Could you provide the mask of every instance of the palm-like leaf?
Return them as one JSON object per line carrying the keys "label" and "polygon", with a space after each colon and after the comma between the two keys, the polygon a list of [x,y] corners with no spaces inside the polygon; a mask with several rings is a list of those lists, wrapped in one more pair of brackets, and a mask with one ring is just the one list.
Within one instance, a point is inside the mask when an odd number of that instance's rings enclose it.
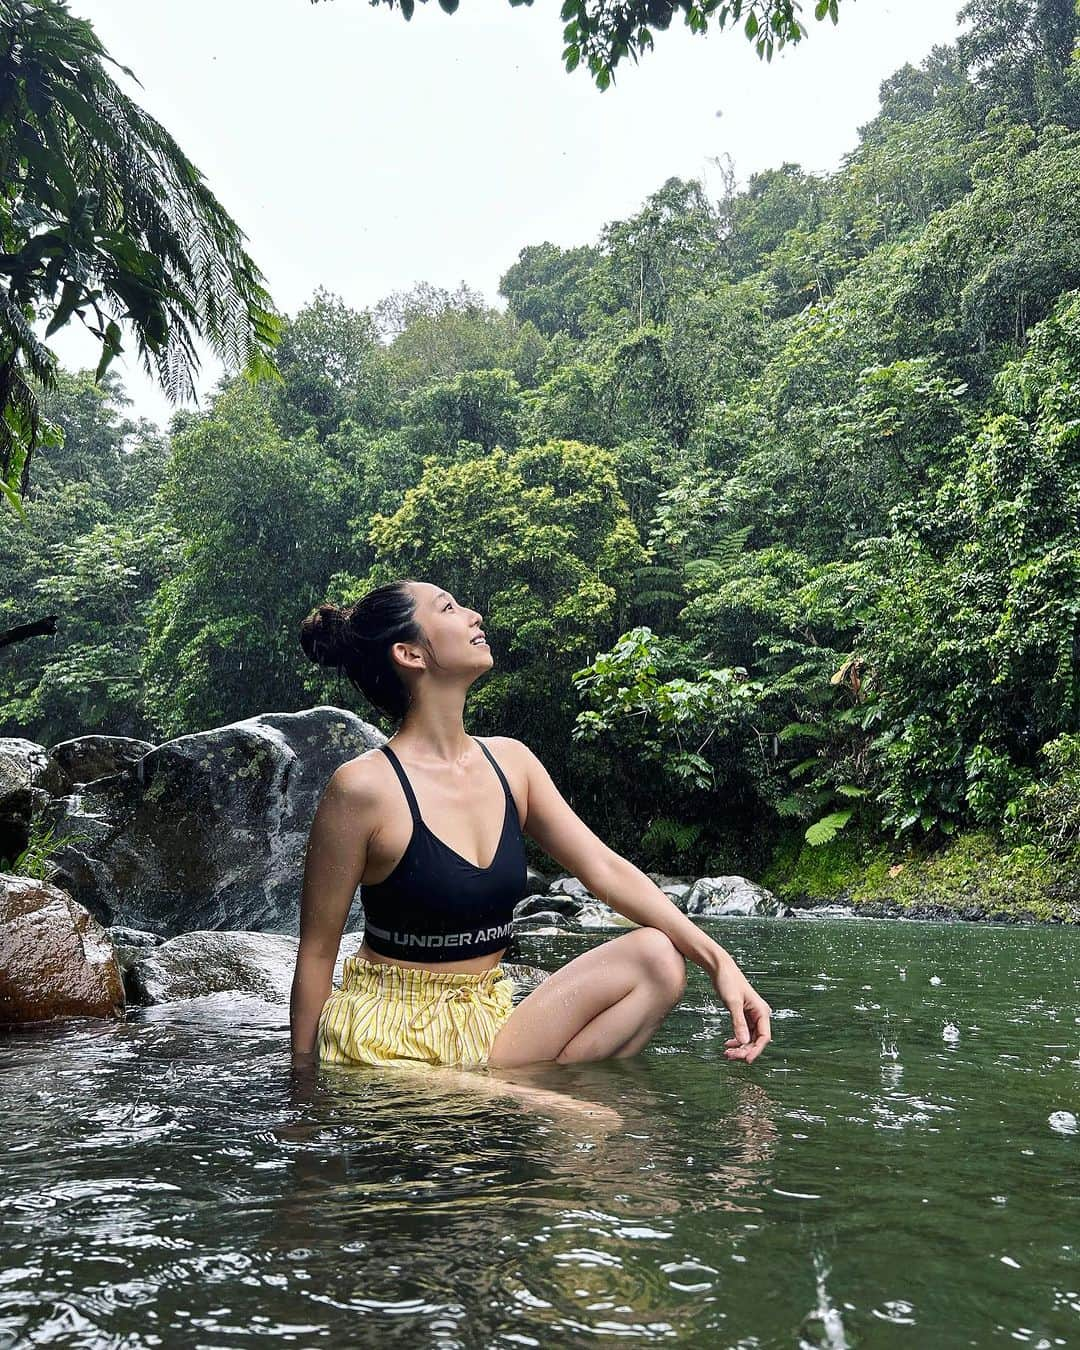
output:
{"label": "palm-like leaf", "polygon": [[30,329],[39,316],[50,315],[49,334],[77,313],[103,345],[99,376],[121,349],[121,322],[128,323],[145,370],[157,378],[172,401],[191,396],[199,363],[194,341],[203,340],[225,365],[255,379],[277,374],[270,354],[281,333],[281,320],[243,243],[246,238],[165,128],[127,96],[105,68],[111,59],[87,22],[72,17],[59,0],[0,0],[0,478],[24,492],[40,426],[32,380],[51,387],[56,360]]}
{"label": "palm-like leaf", "polygon": [[707,554],[701,557],[689,560],[684,564],[686,575],[702,585],[718,584],[741,553],[753,529],[752,524],[735,529],[726,531],[718,536]]}

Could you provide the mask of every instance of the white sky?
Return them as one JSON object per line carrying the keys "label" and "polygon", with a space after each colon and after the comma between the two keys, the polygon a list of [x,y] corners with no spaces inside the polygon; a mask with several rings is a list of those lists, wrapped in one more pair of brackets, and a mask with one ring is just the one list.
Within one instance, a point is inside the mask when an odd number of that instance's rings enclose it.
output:
{"label": "white sky", "polygon": [[[138,76],[142,89],[120,76],[125,89],[166,126],[237,223],[279,309],[293,315],[321,284],[358,309],[420,280],[453,289],[462,279],[498,305],[497,282],[524,246],[549,240],[563,246],[596,242],[604,223],[630,215],[671,175],[702,178],[715,198],[721,179],[710,159],[728,152],[742,183],[755,171],[791,160],[818,171],[834,168],[876,111],[880,80],[956,37],[958,0],[843,0],[838,26],[814,21],[812,0],[802,3],[810,38],[764,62],[737,28],[695,38],[676,20],[638,64],[620,63],[613,88],[601,93],[583,66],[569,76],[562,67],[559,0],[535,0],[531,7],[511,7],[507,0],[463,0],[458,14],[446,16],[434,0],[417,4],[413,20],[364,0],[70,0],[71,12],[90,20],[109,53]],[[173,407],[131,356],[113,362],[140,414],[164,423]],[[76,319],[50,341],[69,368],[96,364],[98,349]],[[208,393],[221,368],[207,355],[199,387]]]}

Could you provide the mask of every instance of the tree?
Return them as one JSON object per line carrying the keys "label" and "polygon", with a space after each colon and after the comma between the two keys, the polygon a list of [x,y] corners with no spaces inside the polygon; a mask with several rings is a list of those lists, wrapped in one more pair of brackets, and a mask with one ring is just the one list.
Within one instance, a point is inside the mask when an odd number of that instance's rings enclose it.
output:
{"label": "tree", "polygon": [[700,182],[672,177],[628,220],[612,222],[603,231],[604,262],[594,275],[599,303],[611,312],[621,309],[632,315],[637,324],[666,322],[677,303],[696,290],[714,284],[724,265],[720,247],[721,223]]}
{"label": "tree", "polygon": [[752,174],[745,191],[731,196],[722,204],[730,229],[724,245],[735,278],[742,278],[757,270],[766,256],[778,246],[787,232],[802,224],[812,227],[820,222],[823,184],[815,175],[805,173],[799,165],[787,161],[778,168]]}
{"label": "tree", "polygon": [[405,408],[403,429],[418,459],[431,452],[453,459],[462,441],[489,453],[497,445],[508,450],[516,449],[518,440],[518,421],[521,410],[520,390],[513,376],[505,370],[463,372],[452,381],[429,385],[411,398]]}
{"label": "tree", "polygon": [[327,578],[344,563],[352,498],[348,476],[309,432],[290,443],[276,430],[260,392],[235,379],[216,400],[212,413],[176,438],[161,501],[183,542],[183,565],[158,589],[148,616],[148,635],[143,664],[145,707],[168,737],[248,715],[269,707],[303,707],[302,669],[306,663],[297,641],[297,624],[323,596]]}
{"label": "tree", "polygon": [[[566,45],[562,54],[567,71],[573,71],[583,60],[601,91],[613,83],[615,66],[628,55],[636,62],[640,54],[654,47],[653,30],[666,31],[676,14],[682,12],[686,26],[694,33],[705,33],[713,21],[718,29],[741,21],[746,37],[754,43],[758,56],[771,60],[774,51],[807,37],[807,29],[798,16],[802,9],[799,0],[563,0],[560,11]],[[818,21],[828,16],[835,25],[838,19],[839,0],[815,0],[814,13]],[[415,0],[369,0],[374,6],[383,3],[400,10],[407,21],[415,11]],[[456,12],[460,0],[439,0],[440,7],[448,14]],[[533,0],[510,0],[511,5],[531,4]]]}
{"label": "tree", "polygon": [[408,289],[393,292],[378,303],[374,311],[374,321],[381,337],[395,339],[413,323],[422,318],[437,319],[451,311],[475,317],[485,312],[486,304],[483,295],[462,281],[455,293],[423,281]]}
{"label": "tree", "polygon": [[387,357],[392,389],[403,399],[430,381],[448,381],[465,371],[513,369],[523,329],[514,316],[471,302],[466,306],[448,304],[433,312],[424,311],[414,314],[392,342]]}
{"label": "tree", "polygon": [[890,537],[866,540],[858,549],[870,564],[852,607],[865,607],[860,647],[869,659],[883,714],[875,747],[882,764],[884,821],[899,833],[919,824],[925,830],[1000,824],[1010,803],[1030,783],[1042,747],[1060,734],[1080,731],[1080,461],[1076,458],[1075,389],[1080,370],[1080,291],[1063,294],[1051,315],[1033,329],[1025,353],[1004,367],[995,382],[995,395],[959,474],[944,478],[928,508],[908,502],[895,506]]}
{"label": "tree", "polygon": [[1000,103],[1033,126],[1055,122],[1080,130],[1080,93],[1074,56],[1080,29],[1075,0],[967,0],[957,16],[972,26],[958,40],[957,49],[972,70],[989,104]]}
{"label": "tree", "polygon": [[521,249],[517,262],[510,267],[500,280],[499,291],[508,301],[511,312],[520,320],[532,322],[540,333],[550,336],[558,332],[565,332],[576,338],[585,337],[585,314],[588,302],[587,276],[600,260],[599,251],[591,246],[563,249],[549,242]]}
{"label": "tree", "polygon": [[29,482],[30,460],[43,435],[57,440],[56,426],[42,424],[38,392],[55,384],[56,360],[33,326],[47,317],[44,340],[77,315],[101,343],[98,378],[123,349],[121,323],[128,323],[144,366],[174,400],[191,395],[199,363],[194,341],[201,338],[228,365],[255,379],[275,374],[270,354],[281,328],[257,268],[242,246],[245,236],[162,125],[126,96],[104,67],[111,59],[87,22],[70,16],[62,0],[0,0],[0,488],[18,511]]}
{"label": "tree", "polygon": [[[509,453],[497,447],[489,455],[448,463],[434,455],[427,458],[419,482],[407,491],[394,515],[375,515],[369,526],[357,521],[377,560],[366,578],[343,574],[335,580],[338,593],[356,598],[372,585],[402,576],[435,580],[484,612],[484,626],[497,657],[496,668],[477,688],[470,704],[482,725],[509,729],[525,726],[555,764],[566,762],[566,726],[574,705],[567,667],[594,653],[597,644],[615,638],[625,617],[632,568],[648,560],[619,489],[613,453],[574,441],[554,441]],[[351,552],[361,553],[359,538]]]}
{"label": "tree", "polygon": [[322,438],[337,430],[347,416],[374,428],[385,424],[390,403],[389,374],[375,319],[368,311],[354,311],[335,295],[320,286],[312,298],[286,326],[276,355],[283,382],[274,389],[274,415],[285,435],[298,438],[307,428],[314,428]]}

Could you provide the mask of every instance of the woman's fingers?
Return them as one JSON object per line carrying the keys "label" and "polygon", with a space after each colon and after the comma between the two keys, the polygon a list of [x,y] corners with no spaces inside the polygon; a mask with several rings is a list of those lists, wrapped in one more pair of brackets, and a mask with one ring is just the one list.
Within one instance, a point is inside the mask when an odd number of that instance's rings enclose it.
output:
{"label": "woman's fingers", "polygon": [[726,968],[714,979],[714,986],[731,1017],[733,1036],[725,1042],[725,1056],[730,1059],[740,1059],[751,1063],[771,1040],[770,1007],[737,969],[733,972]]}
{"label": "woman's fingers", "polygon": [[735,1043],[743,1045],[747,1044],[752,1040],[747,1024],[742,1005],[737,1002],[733,1001],[727,1005],[731,1017]]}
{"label": "woman's fingers", "polygon": [[753,1028],[753,1039],[748,1043],[739,1036],[739,1026],[733,1014],[733,1025],[736,1035],[725,1042],[725,1056],[731,1059],[742,1059],[748,1063],[752,1062],[771,1040],[770,1008],[759,998],[747,998],[745,1006],[746,1021]]}

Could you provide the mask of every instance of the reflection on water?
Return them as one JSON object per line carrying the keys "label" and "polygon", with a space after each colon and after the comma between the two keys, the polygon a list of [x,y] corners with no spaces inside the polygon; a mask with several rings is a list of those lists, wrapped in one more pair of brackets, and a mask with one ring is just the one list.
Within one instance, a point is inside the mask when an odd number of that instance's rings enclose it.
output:
{"label": "reflection on water", "polygon": [[[722,1058],[728,1023],[703,972],[692,967],[686,996],[651,1045],[634,1060],[481,1072],[292,1066],[286,1010],[249,997],[215,996],[131,1013],[122,1025],[82,1022],[10,1034],[0,1042],[0,1100],[6,1149],[0,1192],[0,1345],[221,1346],[268,1338],[295,1345],[538,1346],[663,1342],[714,1347],[1066,1346],[1080,1340],[1080,998],[1080,933],[1073,930],[801,919],[710,924],[775,1009],[773,1045],[750,1067]],[[598,939],[560,936],[536,941],[542,959],[561,963]]]}

